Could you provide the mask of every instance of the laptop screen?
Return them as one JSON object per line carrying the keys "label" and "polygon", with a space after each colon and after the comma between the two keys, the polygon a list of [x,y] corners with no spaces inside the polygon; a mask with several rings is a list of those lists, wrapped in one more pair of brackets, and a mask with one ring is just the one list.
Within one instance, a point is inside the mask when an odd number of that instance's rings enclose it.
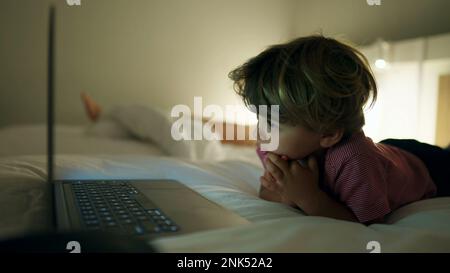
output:
{"label": "laptop screen", "polygon": [[53,159],[54,147],[54,63],[54,53],[55,23],[55,10],[54,6],[51,6],[49,15],[48,36],[48,59],[47,64],[48,68],[47,83],[48,92],[47,97],[47,167],[48,181],[53,183],[53,165],[54,157]]}

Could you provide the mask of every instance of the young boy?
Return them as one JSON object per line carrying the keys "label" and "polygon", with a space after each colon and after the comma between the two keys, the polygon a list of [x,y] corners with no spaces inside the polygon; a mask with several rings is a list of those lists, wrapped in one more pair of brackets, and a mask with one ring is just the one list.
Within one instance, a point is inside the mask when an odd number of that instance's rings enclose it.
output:
{"label": "young boy", "polygon": [[[267,154],[257,150],[266,170],[261,179],[260,196],[266,200],[281,202],[298,207],[309,215],[323,216],[369,224],[383,221],[386,215],[403,205],[426,198],[449,195],[450,175],[450,151],[412,140],[387,140],[377,144],[363,134],[362,128],[365,122],[363,108],[371,96],[373,104],[377,95],[377,86],[365,57],[353,47],[323,36],[310,36],[296,39],[288,43],[272,46],[236,69],[230,72],[229,76],[234,82],[235,89],[247,105],[280,105],[279,147]],[[300,159],[308,163],[304,166],[298,163]]]}

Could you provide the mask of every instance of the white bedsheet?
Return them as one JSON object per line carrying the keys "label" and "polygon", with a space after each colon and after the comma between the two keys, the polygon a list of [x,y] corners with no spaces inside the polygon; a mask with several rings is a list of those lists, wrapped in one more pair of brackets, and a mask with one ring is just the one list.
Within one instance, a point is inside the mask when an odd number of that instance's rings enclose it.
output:
{"label": "white bedsheet", "polygon": [[[450,252],[450,198],[437,198],[413,203],[398,210],[389,217],[388,224],[377,224],[369,226],[326,218],[305,216],[293,209],[281,204],[269,202],[257,198],[258,178],[262,170],[258,164],[234,160],[219,162],[192,162],[175,158],[138,155],[121,156],[117,155],[89,156],[66,155],[57,157],[56,178],[162,178],[175,179],[185,184],[209,199],[233,211],[250,220],[252,224],[238,227],[211,231],[157,240],[154,244],[162,251],[167,252],[367,252],[366,247],[367,243],[374,240],[380,243],[382,252]],[[0,159],[0,238],[34,231],[51,229],[51,208],[50,187],[45,180],[45,158],[41,156],[20,156]]]}

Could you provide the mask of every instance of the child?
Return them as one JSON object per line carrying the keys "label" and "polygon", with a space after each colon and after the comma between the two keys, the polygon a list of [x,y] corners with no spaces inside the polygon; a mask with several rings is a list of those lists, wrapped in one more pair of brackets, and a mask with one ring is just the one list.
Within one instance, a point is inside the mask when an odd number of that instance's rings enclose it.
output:
{"label": "child", "polygon": [[[288,43],[272,46],[236,69],[230,72],[229,76],[234,82],[235,89],[247,105],[279,105],[279,145],[277,149],[266,154],[257,149],[265,168],[265,172],[261,179],[260,197],[268,200],[281,202],[298,207],[309,215],[323,216],[369,224],[383,221],[386,215],[403,205],[426,198],[450,195],[450,151],[412,140],[388,140],[375,144],[362,130],[364,123],[363,107],[372,96],[372,104],[377,97],[377,86],[366,59],[360,52],[350,46],[322,36],[310,36],[296,39]],[[299,158],[308,163],[301,166]]]}

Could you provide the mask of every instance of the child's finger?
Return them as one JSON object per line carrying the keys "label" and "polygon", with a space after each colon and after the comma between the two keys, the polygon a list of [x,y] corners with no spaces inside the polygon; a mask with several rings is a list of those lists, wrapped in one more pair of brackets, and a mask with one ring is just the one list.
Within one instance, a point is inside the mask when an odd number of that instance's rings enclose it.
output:
{"label": "child's finger", "polygon": [[273,181],[277,181],[276,180],[270,172],[268,172],[269,180],[275,182]]}
{"label": "child's finger", "polygon": [[267,158],[266,163],[266,167],[267,169],[275,179],[276,180],[282,180],[284,176],[283,171],[277,166],[273,163],[272,162],[270,158]]}
{"label": "child's finger", "polygon": [[271,181],[275,181],[275,179],[271,174],[270,172],[266,171],[264,172],[264,176],[267,180]]}
{"label": "child's finger", "polygon": [[289,170],[289,162],[285,160],[284,160],[279,156],[272,153],[268,153],[267,158],[271,160],[270,161],[280,169],[283,173],[287,173]]}
{"label": "child's finger", "polygon": [[275,183],[268,180],[263,176],[261,176],[260,179],[260,181],[262,185],[263,186],[267,189],[271,191],[275,191],[276,190],[276,186]]}

